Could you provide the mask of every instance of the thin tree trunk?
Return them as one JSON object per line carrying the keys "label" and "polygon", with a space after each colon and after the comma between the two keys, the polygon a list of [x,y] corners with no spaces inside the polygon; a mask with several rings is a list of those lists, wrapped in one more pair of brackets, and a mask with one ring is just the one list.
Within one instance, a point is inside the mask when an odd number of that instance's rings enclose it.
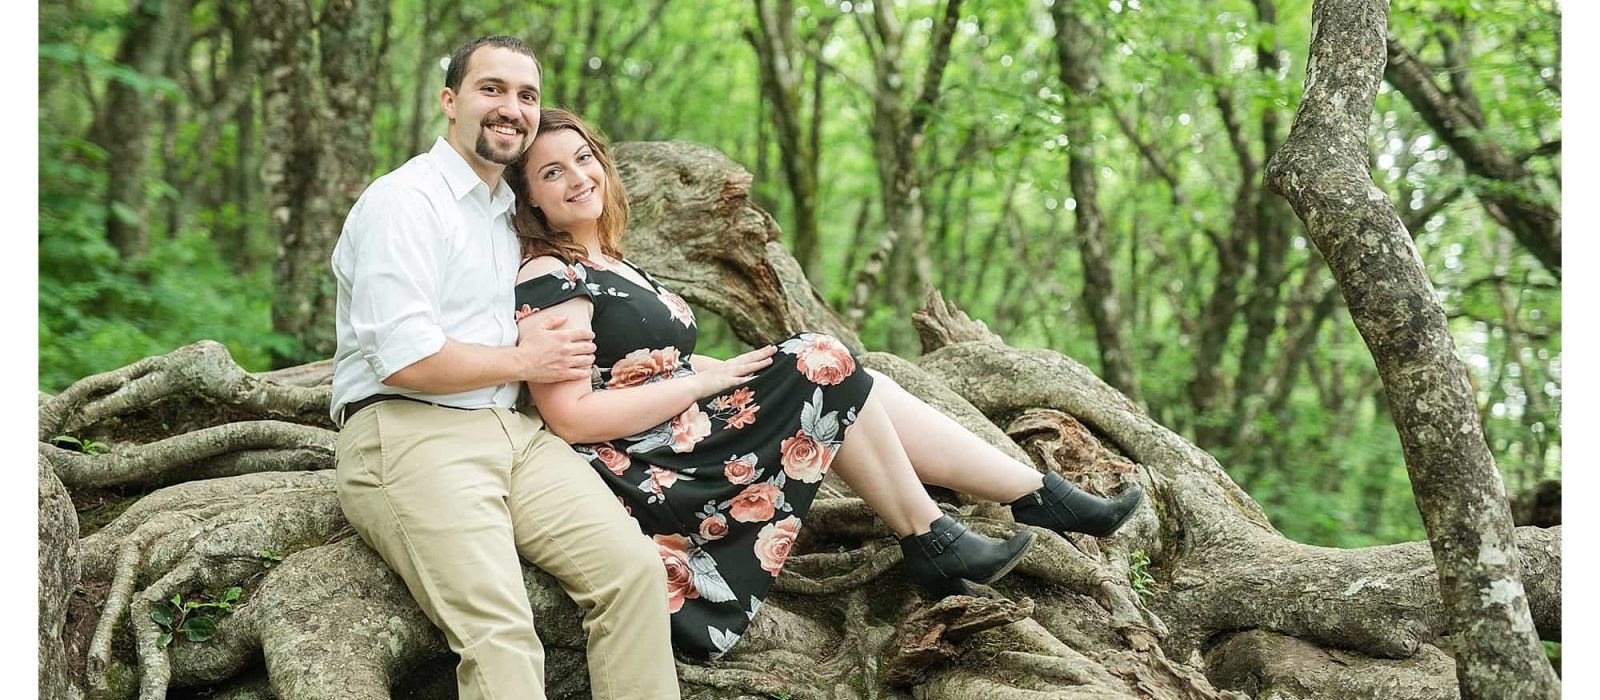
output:
{"label": "thin tree trunk", "polygon": [[[149,161],[150,136],[157,96],[120,81],[111,81],[106,88],[105,110],[98,114],[89,138],[107,151],[106,230],[107,239],[125,260],[141,257],[148,249],[148,222],[146,218],[146,180]],[[133,5],[127,31],[123,36],[115,61],[145,76],[160,76],[167,64],[174,33],[187,24],[189,5],[188,0],[137,0]]]}
{"label": "thin tree trunk", "polygon": [[1068,91],[1065,130],[1069,140],[1069,181],[1075,203],[1075,231],[1082,263],[1084,280],[1082,298],[1097,339],[1102,379],[1138,403],[1137,383],[1112,262],[1112,255],[1105,231],[1105,222],[1098,205],[1098,184],[1093,146],[1092,106],[1098,85],[1098,46],[1089,29],[1076,17],[1074,3],[1059,0],[1050,7],[1056,29],[1055,40],[1060,77]]}
{"label": "thin tree trunk", "polygon": [[795,256],[809,277],[816,280],[821,269],[816,214],[817,185],[822,93],[822,66],[816,66],[812,94],[812,112],[809,135],[802,128],[800,48],[795,28],[792,0],[779,0],[777,7],[767,0],[755,0],[756,29],[747,33],[747,38],[756,49],[760,69],[762,94],[770,110],[793,215],[793,235]]}
{"label": "thin tree trunk", "polygon": [[274,267],[273,330],[297,340],[296,349],[274,351],[274,364],[287,366],[329,356],[333,350],[334,287],[326,267],[346,213],[371,176],[370,128],[372,111],[371,92],[360,88],[377,70],[373,37],[383,12],[379,3],[360,0],[329,0],[319,21],[313,22],[308,5],[290,0],[258,0],[263,54],[271,68],[264,87],[267,160],[264,179],[271,192],[271,221],[278,247]]}
{"label": "thin tree trunk", "polygon": [[1467,374],[1416,249],[1389,200],[1373,183],[1366,161],[1366,135],[1384,66],[1388,4],[1380,0],[1319,0],[1315,3],[1306,92],[1287,143],[1268,166],[1267,185],[1290,200],[1341,286],[1356,325],[1376,361],[1401,439],[1408,469],[1440,579],[1445,618],[1456,637],[1457,674],[1463,699],[1559,697],[1559,682],[1543,653],[1519,574],[1520,559],[1504,488],[1485,442]]}

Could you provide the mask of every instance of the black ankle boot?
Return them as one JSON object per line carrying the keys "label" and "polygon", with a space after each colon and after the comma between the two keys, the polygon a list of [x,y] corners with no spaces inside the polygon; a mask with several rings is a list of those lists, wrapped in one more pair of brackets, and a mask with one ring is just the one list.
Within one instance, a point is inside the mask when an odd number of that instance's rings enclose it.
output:
{"label": "black ankle boot", "polygon": [[1143,497],[1142,487],[1134,485],[1112,499],[1105,499],[1083,491],[1055,472],[1044,473],[1044,484],[1042,488],[1009,504],[1016,522],[1043,527],[1059,532],[1077,532],[1105,538],[1116,532],[1137,509]]}
{"label": "black ankle boot", "polygon": [[950,516],[945,515],[930,524],[930,532],[901,538],[899,542],[909,580],[939,597],[951,595],[972,595],[966,579],[987,584],[1000,579],[1016,565],[1033,543],[1033,533],[1024,531],[1003,542],[971,531]]}

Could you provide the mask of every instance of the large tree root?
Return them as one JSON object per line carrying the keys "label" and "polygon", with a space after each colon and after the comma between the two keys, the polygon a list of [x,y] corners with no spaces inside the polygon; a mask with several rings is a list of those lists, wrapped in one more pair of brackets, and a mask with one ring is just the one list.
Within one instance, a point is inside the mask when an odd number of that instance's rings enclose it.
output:
{"label": "large tree root", "polygon": [[[102,574],[110,564],[110,590],[88,652],[87,672],[96,691],[108,692],[113,639],[123,614],[128,613],[140,661],[143,697],[160,697],[166,688],[166,657],[155,641],[161,632],[149,614],[174,595],[237,585],[264,571],[276,555],[324,543],[346,527],[327,473],[306,475],[256,475],[199,483],[214,491],[232,490],[230,495],[180,500],[202,489],[177,487],[178,494],[155,494],[158,503],[128,512],[108,527],[85,540],[86,564],[91,574]],[[161,503],[170,508],[156,510]]]}
{"label": "large tree root", "polygon": [[[171,400],[217,404],[233,408],[241,417],[272,419],[332,428],[327,409],[332,388],[324,385],[302,386],[292,383],[281,384],[246,372],[235,363],[225,347],[214,341],[204,340],[163,355],[145,359],[123,368],[84,378],[45,403],[39,410],[39,440],[45,441],[58,434],[78,434],[109,419],[147,412],[160,401]],[[185,415],[217,413],[190,409],[176,412]]]}
{"label": "large tree root", "polygon": [[[1161,514],[1162,529],[1136,530],[1116,538],[1147,552],[1169,579],[1153,601],[1162,618],[1178,622],[1162,644],[1181,659],[1204,648],[1209,639],[1247,629],[1271,630],[1331,649],[1352,650],[1371,657],[1406,659],[1423,652],[1444,634],[1437,579],[1426,542],[1345,550],[1300,545],[1280,536],[1266,520],[1259,507],[1232,483],[1209,456],[1150,420],[1076,362],[1051,352],[1010,348],[993,342],[966,341],[935,350],[922,358],[921,365],[939,376],[991,418],[1005,421],[1040,405],[1077,417],[1149,471],[1153,504],[1171,509]],[[1545,638],[1559,639],[1559,528],[1519,530],[1519,546],[1526,548],[1523,576],[1537,625]],[[1061,452],[1081,451],[1081,439],[1060,439]],[[1400,683],[1427,698],[1426,683]],[[1395,668],[1419,674],[1432,666],[1414,664]],[[1082,455],[1067,455],[1060,461],[1083,462]]]}
{"label": "large tree root", "polygon": [[336,433],[322,428],[278,421],[244,421],[205,428],[143,445],[139,445],[101,455],[90,455],[66,450],[44,442],[40,443],[40,453],[48,453],[61,481],[70,488],[154,485],[272,471],[297,471],[332,468]]}

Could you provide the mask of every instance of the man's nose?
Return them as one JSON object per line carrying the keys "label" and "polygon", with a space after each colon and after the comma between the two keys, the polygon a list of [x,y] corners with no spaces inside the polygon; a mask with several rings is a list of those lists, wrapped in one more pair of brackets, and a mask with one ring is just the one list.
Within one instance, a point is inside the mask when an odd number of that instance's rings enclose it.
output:
{"label": "man's nose", "polygon": [[494,102],[494,111],[496,116],[508,121],[520,121],[520,115],[518,98],[514,95],[509,94]]}

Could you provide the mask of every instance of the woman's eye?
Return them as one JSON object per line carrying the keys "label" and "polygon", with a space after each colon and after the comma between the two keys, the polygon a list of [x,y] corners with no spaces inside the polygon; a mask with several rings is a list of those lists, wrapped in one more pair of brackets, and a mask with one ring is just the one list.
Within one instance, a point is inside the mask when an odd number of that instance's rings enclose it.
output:
{"label": "woman's eye", "polygon": [[584,153],[579,156],[579,161],[585,161],[592,158],[592,154]]}
{"label": "woman's eye", "polygon": [[553,178],[558,172],[555,168],[550,170],[546,171],[542,178],[545,180],[549,180]]}

